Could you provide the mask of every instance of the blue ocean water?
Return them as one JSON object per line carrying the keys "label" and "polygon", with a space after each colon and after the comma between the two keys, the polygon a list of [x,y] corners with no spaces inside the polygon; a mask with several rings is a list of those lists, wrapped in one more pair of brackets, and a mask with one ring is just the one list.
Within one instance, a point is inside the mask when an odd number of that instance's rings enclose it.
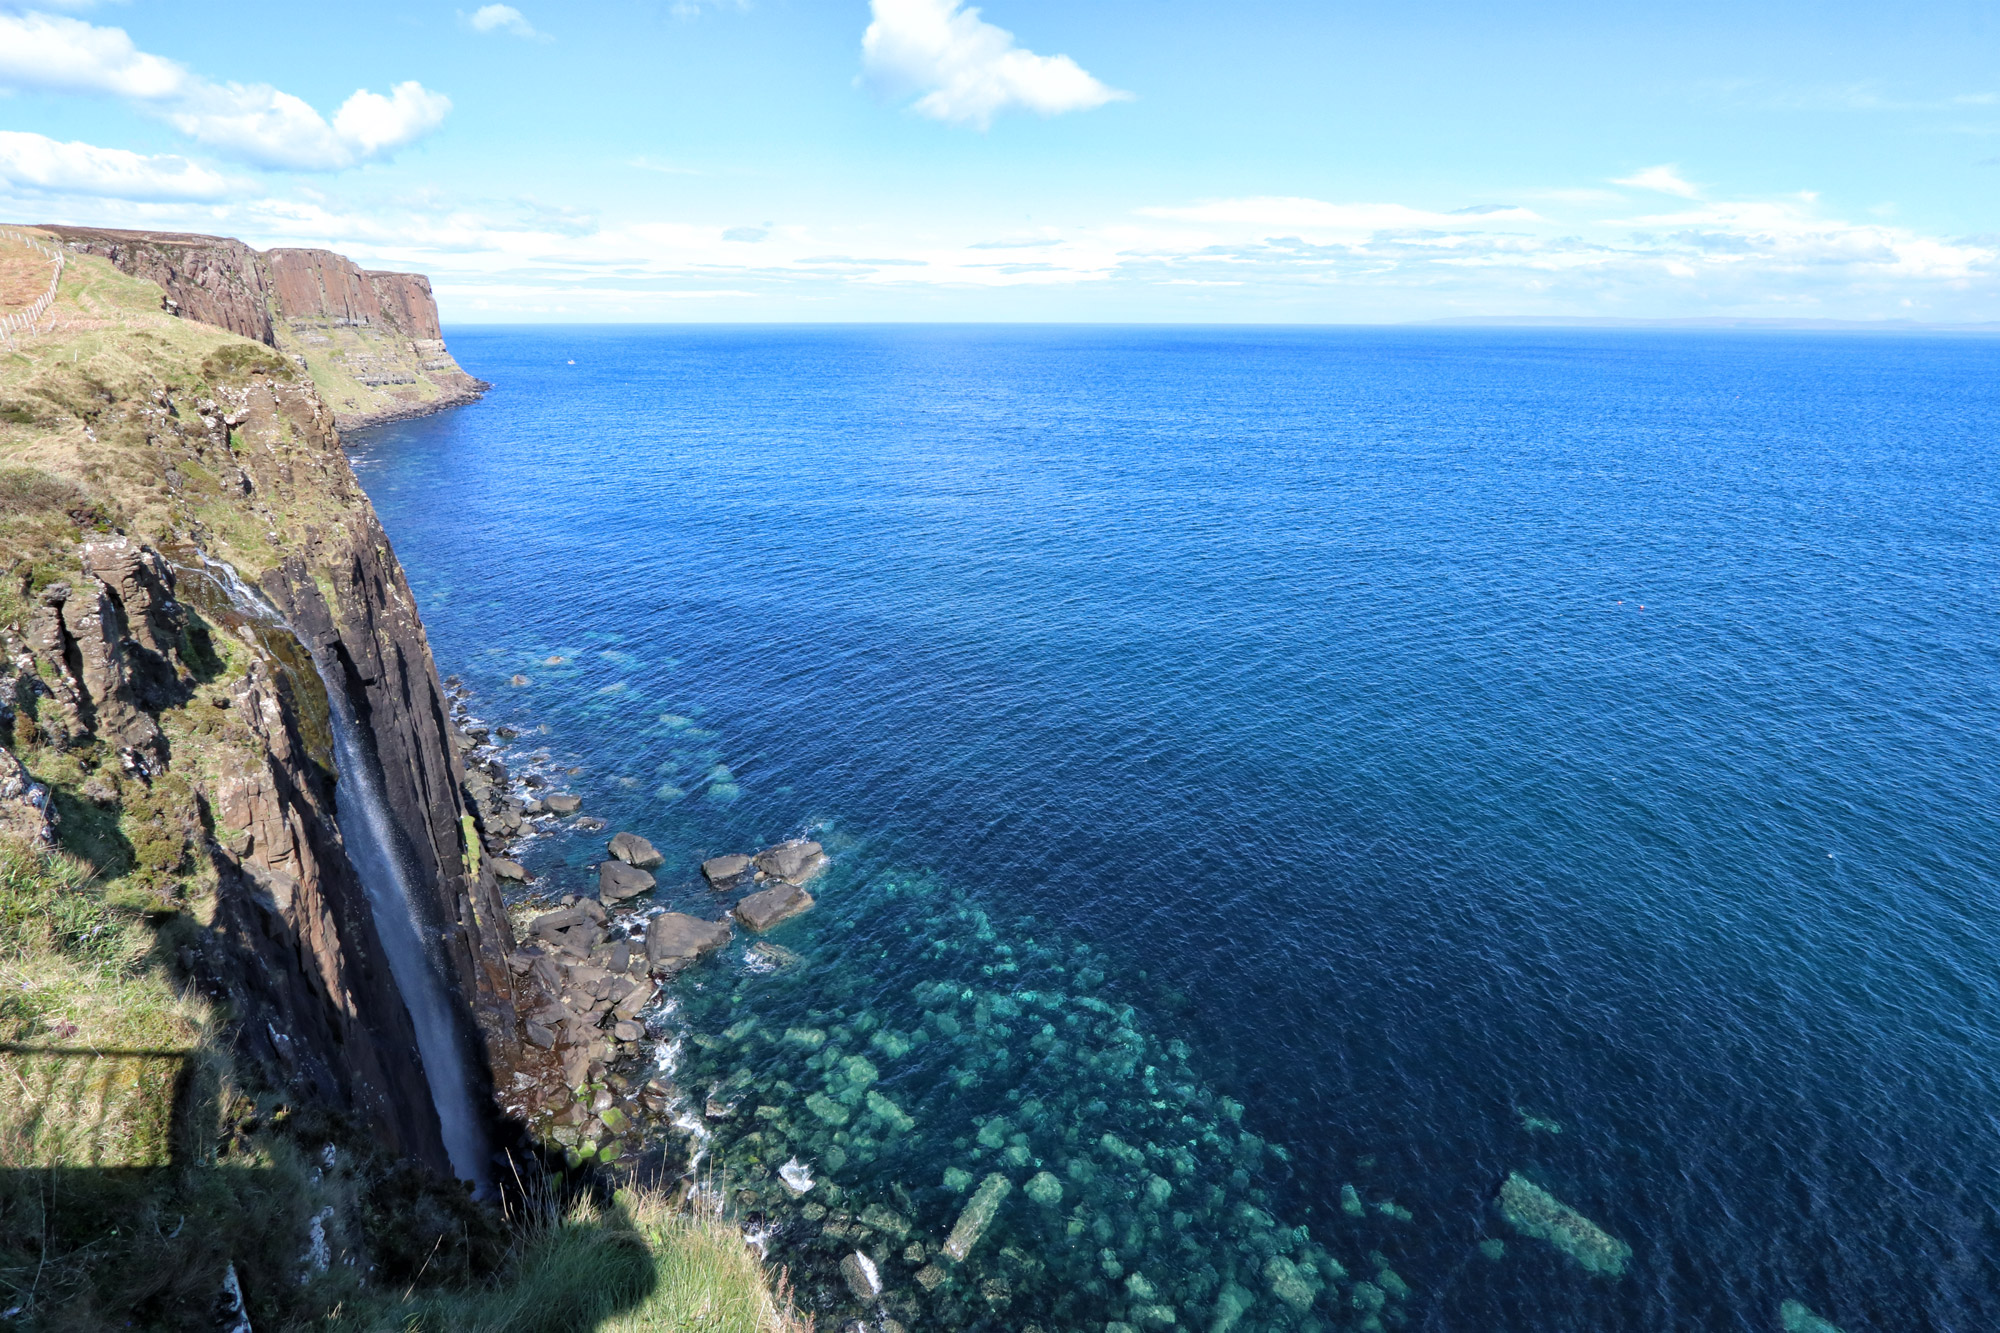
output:
{"label": "blue ocean water", "polygon": [[[668,850],[661,900],[700,909],[697,860],[813,830],[836,856],[818,911],[773,936],[807,961],[770,982],[773,1022],[919,1026],[911,995],[973,977],[950,932],[1046,948],[1147,1034],[1146,1061],[1178,1041],[1206,1106],[1241,1103],[1241,1129],[1270,1146],[1245,1189],[1360,1278],[1389,1265],[1411,1288],[1382,1317],[1426,1330],[1778,1330],[1793,1300],[1845,1330],[2000,1328],[2000,342],[1968,339],[1562,331],[875,328],[453,329],[458,359],[497,387],[477,406],[354,436],[356,464],[416,588],[441,668],[470,682],[482,717],[520,727],[592,811]],[[1530,1179],[1632,1248],[1623,1276],[1599,1276],[1504,1220],[1494,1196],[1511,1172]],[[990,1299],[963,1323],[1094,1327],[1152,1309],[1113,1280],[1090,1306]],[[1294,1319],[1250,1275],[1217,1262],[1178,1317],[1213,1328],[1227,1280],[1258,1297],[1238,1331]],[[546,881],[583,889],[601,840],[556,835],[526,852]],[[940,1236],[956,1211],[926,1156],[897,1200]],[[1335,1280],[1301,1326],[1371,1317]],[[1097,1236],[1042,1235],[1051,1275],[1066,1244],[1097,1263]],[[716,1005],[757,1005],[752,977],[709,987]],[[1017,1068],[996,1081],[1055,1087],[1061,1067]],[[911,1108],[942,1073],[907,1079],[889,1093]],[[979,1155],[965,1131],[924,1151]]]}

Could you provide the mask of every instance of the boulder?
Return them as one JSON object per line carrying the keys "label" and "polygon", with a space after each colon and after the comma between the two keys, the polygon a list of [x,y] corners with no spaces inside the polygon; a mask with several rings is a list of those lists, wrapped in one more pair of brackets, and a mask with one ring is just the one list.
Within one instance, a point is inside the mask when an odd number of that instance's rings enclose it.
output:
{"label": "boulder", "polygon": [[814,906],[814,899],[803,889],[794,884],[783,882],[743,898],[734,908],[735,918],[749,930],[761,932]]}
{"label": "boulder", "polygon": [[646,938],[646,955],[649,966],[657,968],[670,963],[689,961],[725,944],[732,934],[728,921],[709,921],[682,913],[668,912],[653,918],[648,924]]}
{"label": "boulder", "polygon": [[496,878],[516,882],[525,882],[530,878],[524,867],[515,861],[501,858],[493,858],[490,863]]}
{"label": "boulder", "polygon": [[580,908],[570,907],[536,917],[530,926],[531,933],[544,937],[552,937],[558,932],[582,923],[586,920],[586,915]]}
{"label": "boulder", "polygon": [[811,841],[794,840],[783,843],[759,853],[754,859],[755,866],[768,877],[802,885],[826,866],[827,860],[819,843]]}
{"label": "boulder", "polygon": [[882,1295],[882,1284],[877,1267],[869,1256],[856,1250],[842,1260],[840,1268],[850,1290],[856,1299],[864,1303],[872,1302]]}
{"label": "boulder", "polygon": [[544,807],[555,814],[562,815],[575,814],[581,807],[581,797],[568,793],[556,793],[543,798]]}
{"label": "boulder", "polygon": [[617,860],[612,860],[599,864],[599,896],[606,903],[628,900],[653,888],[656,883],[655,876]]}
{"label": "boulder", "polygon": [[611,856],[640,870],[651,870],[661,865],[665,859],[648,840],[628,832],[617,833],[610,841],[608,848]]}
{"label": "boulder", "polygon": [[729,887],[752,869],[752,860],[747,856],[731,854],[712,858],[702,863],[701,872],[712,886],[719,889]]}
{"label": "boulder", "polygon": [[1604,1231],[1589,1219],[1518,1173],[1511,1173],[1500,1188],[1499,1201],[1503,1217],[1518,1230],[1534,1238],[1544,1240],[1579,1263],[1588,1272],[1605,1277],[1621,1277],[1632,1254],[1631,1246]]}
{"label": "boulder", "polygon": [[1012,1189],[1011,1182],[1003,1175],[993,1172],[985,1178],[957,1220],[942,1249],[943,1256],[956,1263],[962,1263],[990,1225],[1002,1201]]}

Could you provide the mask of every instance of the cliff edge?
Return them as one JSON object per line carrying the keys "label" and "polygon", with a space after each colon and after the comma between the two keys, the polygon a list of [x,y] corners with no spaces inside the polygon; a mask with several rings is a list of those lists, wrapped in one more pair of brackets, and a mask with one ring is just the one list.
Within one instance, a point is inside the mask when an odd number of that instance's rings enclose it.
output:
{"label": "cliff edge", "polygon": [[[193,1111],[177,1091],[199,1051],[222,1043],[238,1081],[352,1123],[375,1146],[447,1179],[454,1167],[435,1077],[441,1051],[463,1055],[465,1104],[492,1123],[491,1079],[524,1057],[507,957],[515,945],[490,870],[478,868],[479,813],[465,800],[459,737],[405,576],[345,457],[321,388],[283,348],[289,327],[336,321],[349,336],[437,348],[435,315],[420,277],[369,274],[313,251],[258,255],[232,241],[185,237],[97,254],[100,243],[66,230],[54,303],[0,340],[0,822],[19,885],[39,855],[60,881],[72,870],[107,920],[143,917],[156,941],[144,959],[122,958],[110,980],[152,973],[206,1016],[140,1040],[118,1029],[117,1002],[96,1011],[73,995],[75,976],[52,967],[46,995],[25,982],[0,1017],[0,1167],[63,1163],[132,1168],[213,1149],[215,1108]],[[125,1092],[93,1094],[106,1137],[83,1147],[48,1128],[78,1116],[63,1069],[90,1070],[92,1045],[149,1048]],[[396,924],[432,958],[447,993],[446,1035],[415,1031],[393,947]],[[388,916],[357,868],[364,837],[398,867],[407,904]],[[7,266],[54,265],[49,255],[0,235]],[[132,1137],[117,1125],[171,1117],[174,1129]],[[171,287],[124,271],[172,261]],[[187,1067],[155,1079],[143,1061],[175,1059]],[[82,910],[68,891],[51,893],[52,911]],[[51,280],[40,272],[17,275],[22,291]]]}
{"label": "cliff edge", "polygon": [[281,248],[260,252],[235,239],[201,235],[52,225],[37,230],[59,240],[70,254],[101,257],[123,272],[158,286],[166,313],[213,325],[278,350],[306,372],[341,429],[352,429],[435,412],[476,400],[490,386],[464,372],[446,349],[429,280],[422,274],[363,270],[343,256],[326,250]]}

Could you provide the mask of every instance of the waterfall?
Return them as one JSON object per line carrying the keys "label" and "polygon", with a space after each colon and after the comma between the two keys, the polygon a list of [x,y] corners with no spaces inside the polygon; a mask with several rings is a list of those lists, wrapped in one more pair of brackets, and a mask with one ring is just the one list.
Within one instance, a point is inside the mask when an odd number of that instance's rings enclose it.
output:
{"label": "waterfall", "polygon": [[378,766],[362,743],[360,725],[346,690],[345,674],[325,650],[312,653],[328,696],[338,771],[337,817],[349,857],[367,895],[394,980],[411,1017],[422,1062],[454,1173],[483,1197],[489,1186],[483,1133],[438,949],[428,943],[417,917],[410,877],[390,813]]}
{"label": "waterfall", "polygon": [[[329,649],[309,650],[328,699],[337,768],[336,817],[349,859],[365,891],[394,982],[410,1015],[421,1061],[454,1175],[472,1184],[477,1198],[490,1191],[485,1138],[439,948],[428,941],[418,918],[411,877],[384,790],[380,768],[362,736],[362,728],[347,689],[347,673]],[[276,608],[226,564],[203,557],[210,573],[242,611],[290,627]]]}

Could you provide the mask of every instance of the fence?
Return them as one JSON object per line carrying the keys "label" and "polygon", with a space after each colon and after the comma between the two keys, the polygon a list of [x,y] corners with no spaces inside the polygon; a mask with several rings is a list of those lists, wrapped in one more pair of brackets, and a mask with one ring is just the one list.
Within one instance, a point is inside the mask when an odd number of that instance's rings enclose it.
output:
{"label": "fence", "polygon": [[64,266],[64,255],[59,248],[47,245],[22,232],[9,228],[0,228],[0,236],[20,242],[39,252],[54,262],[55,270],[47,290],[24,310],[10,315],[0,316],[0,334],[10,337],[18,331],[32,330],[55,299]]}

